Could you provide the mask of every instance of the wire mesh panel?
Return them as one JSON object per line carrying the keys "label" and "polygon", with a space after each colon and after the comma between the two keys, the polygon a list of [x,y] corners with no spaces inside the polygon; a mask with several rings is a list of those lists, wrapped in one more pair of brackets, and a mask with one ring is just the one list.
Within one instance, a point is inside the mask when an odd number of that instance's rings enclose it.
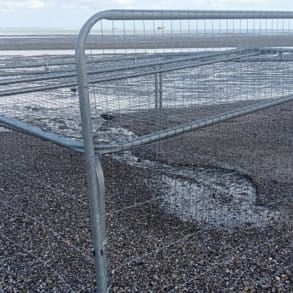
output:
{"label": "wire mesh panel", "polygon": [[[108,126],[103,122],[112,116],[122,124],[131,124],[133,120],[124,113],[140,113],[140,123],[157,120],[156,126],[150,131],[154,133],[170,127],[165,109],[177,109],[209,103],[218,104],[244,100],[258,101],[290,95],[292,25],[291,12],[220,12],[188,11],[174,12],[146,11],[137,13],[129,11],[124,12],[112,11],[94,25],[86,41],[87,55],[86,60],[90,86],[91,115],[96,129]],[[56,136],[49,136],[33,128],[20,124],[10,118],[38,127],[48,132],[71,138],[81,139],[80,118],[76,85],[75,66],[72,56],[65,55],[61,58],[45,56],[2,58],[0,66],[1,72],[0,90],[1,112],[1,121],[24,131],[53,140],[59,140]],[[195,126],[194,122],[198,117],[191,117],[183,122],[188,126]],[[104,129],[98,136],[103,137],[108,134]],[[81,147],[77,142],[70,142],[75,145]],[[122,137],[118,143],[124,143]],[[166,137],[175,132],[169,132]],[[110,138],[105,141],[113,142]]]}
{"label": "wire mesh panel", "polygon": [[[73,56],[51,57],[45,56],[0,58],[0,125],[40,137],[79,151],[85,151],[89,206],[84,197],[86,185],[80,156],[43,141],[0,129],[2,159],[0,163],[1,247],[4,263],[0,271],[0,290],[94,291],[96,277],[96,292],[193,292],[228,291],[235,292],[272,291],[289,292],[291,288],[290,253],[291,228],[290,207],[293,189],[292,134],[292,12],[186,11],[114,11],[100,12],[89,20],[82,29],[77,44],[77,81]],[[94,244],[89,241],[89,221]]]}
{"label": "wire mesh panel", "polygon": [[[128,11],[106,11],[93,16],[81,30],[77,47],[77,58],[80,100],[88,171],[89,193],[96,211],[92,220],[98,254],[97,270],[98,290],[106,289],[105,248],[107,244],[109,254],[108,285],[114,291],[127,290],[138,292],[145,290],[181,292],[220,290],[244,291],[278,286],[271,281],[272,269],[262,277],[262,268],[255,274],[258,266],[264,262],[267,269],[270,265],[265,260],[279,241],[290,238],[290,234],[282,235],[289,225],[287,204],[292,190],[290,175],[292,168],[292,132],[289,126],[292,121],[291,109],[292,93],[291,82],[292,60],[292,13],[260,12]],[[104,202],[103,178],[100,166],[95,170],[95,165],[100,159],[94,155],[100,155],[104,164],[106,183],[106,197]],[[96,64],[97,70],[84,64],[85,56],[90,60],[103,55],[103,60]],[[284,242],[282,264],[288,268],[287,246]],[[287,287],[288,275],[283,271],[282,289]],[[105,218],[108,222],[108,242],[105,241]],[[251,113],[275,106],[259,115]],[[274,191],[275,186],[281,186],[281,195]],[[253,268],[254,276],[249,275],[246,267]],[[272,171],[273,165],[278,167],[278,176]],[[225,267],[224,273],[219,272],[218,267]],[[231,249],[236,241],[237,252]],[[276,115],[276,123],[269,120]],[[207,127],[195,133],[190,131]],[[276,185],[268,184],[274,178]],[[259,249],[265,253],[256,254]],[[237,118],[249,114],[246,118]]]}
{"label": "wire mesh panel", "polygon": [[[96,63],[97,69],[88,66],[91,112],[95,130],[98,134],[96,143],[114,143],[109,146],[96,146],[101,151],[109,151],[119,148],[129,147],[130,141],[136,144],[150,140],[156,140],[160,137],[166,137],[193,129],[209,115],[196,116],[192,114],[194,108],[204,105],[219,105],[210,113],[214,120],[225,119],[227,109],[229,114],[236,115],[237,111],[251,111],[257,105],[283,102],[291,99],[291,89],[292,53],[290,48],[292,41],[292,22],[290,13],[261,13],[257,14],[246,12],[239,13],[215,12],[183,12],[178,14],[169,12],[143,12],[139,14],[132,12],[124,12],[114,11],[109,13],[93,26],[86,42],[88,59],[104,56],[103,61]],[[140,136],[149,135],[144,139],[125,138],[122,134],[107,137],[113,128],[119,129],[125,127]],[[173,122],[171,114],[183,112],[184,120]],[[148,128],[148,132],[142,130],[145,124],[153,124],[153,128]]]}
{"label": "wire mesh panel", "polygon": [[[3,54],[0,67],[1,74],[0,85],[0,106],[1,110],[0,122],[11,128],[38,136],[54,134],[75,139],[80,139],[81,133],[79,106],[76,86],[75,65],[73,57],[69,55],[53,56],[48,55],[34,56],[4,56]],[[50,140],[54,140],[53,135]],[[57,135],[56,140],[58,141]]]}

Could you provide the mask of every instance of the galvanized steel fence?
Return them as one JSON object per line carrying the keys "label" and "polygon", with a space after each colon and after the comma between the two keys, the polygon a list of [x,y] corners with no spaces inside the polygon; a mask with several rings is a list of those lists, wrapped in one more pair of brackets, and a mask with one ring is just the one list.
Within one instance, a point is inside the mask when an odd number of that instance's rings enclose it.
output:
{"label": "galvanized steel fence", "polygon": [[[220,12],[198,11],[123,11],[115,10],[97,13],[85,24],[80,33],[77,44],[76,55],[82,123],[88,174],[89,197],[92,214],[92,228],[96,254],[97,282],[99,292],[105,292],[107,287],[106,270],[105,196],[102,168],[99,162],[99,155],[133,149],[138,146],[155,142],[223,121],[293,100],[290,73],[291,69],[282,60],[284,52],[289,53],[292,42],[292,12]],[[125,128],[137,135],[122,135],[112,143],[95,144],[94,135],[101,126],[105,130]],[[223,111],[221,107],[217,107],[215,115],[198,118],[192,114],[197,105],[234,103],[229,111]],[[93,56],[98,53],[105,55],[104,62],[99,64],[105,68],[92,77],[86,63],[86,56]],[[98,117],[97,113],[103,113],[105,119],[111,122],[102,124],[93,117]],[[173,121],[175,115],[184,117]],[[161,152],[161,145],[157,145],[157,151]],[[174,201],[178,200],[179,195],[174,195]]]}
{"label": "galvanized steel fence", "polygon": [[[95,258],[97,292],[127,290],[141,292],[145,290],[166,291],[198,290],[195,279],[213,270],[213,265],[206,264],[207,271],[199,273],[195,261],[185,262],[189,255],[198,253],[209,254],[204,246],[211,242],[204,229],[232,229],[251,224],[254,230],[273,225],[282,226],[287,218],[279,210],[256,206],[258,200],[255,183],[241,174],[242,168],[252,176],[246,164],[238,166],[225,157],[229,153],[241,155],[241,142],[233,150],[233,133],[240,141],[239,130],[245,138],[245,125],[251,130],[243,142],[252,153],[254,142],[267,140],[273,151],[277,139],[261,132],[265,127],[253,112],[264,110],[263,121],[270,125],[266,109],[274,106],[290,114],[282,105],[291,105],[293,98],[292,74],[293,68],[293,12],[224,11],[156,11],[110,10],[98,13],[88,20],[81,30],[76,45],[76,63],[71,57],[16,64],[14,60],[1,66],[0,95],[0,123],[6,127],[56,143],[72,150],[85,153],[90,218]],[[291,146],[290,117],[281,123],[288,142],[281,150],[287,154]],[[214,266],[229,263],[224,254],[220,261],[216,255]],[[268,242],[259,241],[252,246],[260,249],[269,246]],[[285,164],[280,158],[272,156],[274,166]],[[221,123],[231,119],[236,122],[235,126]],[[286,170],[292,169],[290,158]],[[212,289],[205,283],[200,288]],[[193,247],[191,241],[195,241],[199,247]],[[283,177],[278,173],[275,178]],[[238,118],[248,114],[247,118]]]}

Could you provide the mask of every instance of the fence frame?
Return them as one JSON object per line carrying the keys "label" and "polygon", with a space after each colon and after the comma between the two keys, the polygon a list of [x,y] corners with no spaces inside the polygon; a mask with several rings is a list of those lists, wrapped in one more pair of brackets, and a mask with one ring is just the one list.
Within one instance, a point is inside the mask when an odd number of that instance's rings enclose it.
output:
{"label": "fence frame", "polygon": [[[109,20],[165,20],[218,19],[293,19],[293,12],[289,12],[281,11],[277,12],[267,11],[190,11],[184,10],[180,11],[162,10],[106,10],[95,14],[84,24],[79,33],[76,45],[75,51],[78,88],[84,145],[84,149],[87,173],[88,197],[90,208],[91,229],[92,233],[95,256],[97,292],[107,292],[106,253],[105,201],[105,192],[103,170],[99,156],[104,153],[115,152],[129,148],[138,145],[149,143],[190,131],[229,119],[258,111],[270,107],[287,102],[293,99],[293,94],[273,101],[260,103],[258,106],[246,107],[239,111],[234,111],[222,114],[195,122],[189,127],[174,128],[159,132],[157,135],[141,137],[135,141],[125,145],[118,144],[112,145],[109,149],[106,145],[95,146],[93,139],[93,130],[90,111],[89,90],[88,74],[85,50],[86,50],[87,38],[93,26],[99,21],[104,19]],[[155,96],[161,98],[160,87],[160,78],[157,78],[156,85],[157,92]],[[160,107],[161,101],[156,105]]]}

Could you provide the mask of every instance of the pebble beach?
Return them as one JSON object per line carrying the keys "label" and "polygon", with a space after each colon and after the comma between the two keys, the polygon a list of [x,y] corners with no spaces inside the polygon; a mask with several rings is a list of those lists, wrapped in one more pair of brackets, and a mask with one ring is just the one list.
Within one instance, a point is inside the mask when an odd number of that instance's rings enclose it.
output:
{"label": "pebble beach", "polygon": [[[158,156],[153,145],[132,151],[139,163],[131,164],[114,156],[103,156],[102,161],[105,173],[108,247],[107,251],[109,284],[110,292],[290,292],[292,288],[292,270],[290,256],[292,247],[293,145],[293,102],[285,104],[166,140],[162,143],[162,153]],[[0,291],[9,292],[35,291],[40,292],[95,292],[95,273],[91,242],[84,161],[82,155],[59,147],[49,142],[1,129],[0,136],[0,201],[1,207],[0,234]],[[269,211],[276,216],[264,221],[265,214],[255,221],[239,222],[235,225],[226,225],[225,219],[218,226],[191,216],[179,217],[184,214],[164,205],[165,185],[170,182],[165,178],[167,170],[170,178],[177,177],[177,189],[180,182],[188,181],[190,187],[195,179],[187,179],[186,171],[191,169],[212,174],[235,174],[256,190],[251,206],[254,211]],[[222,199],[222,216],[228,211],[223,208],[229,199]],[[183,173],[170,175],[170,170],[181,169]],[[182,118],[174,115],[174,122]],[[148,166],[143,162],[154,162]]]}

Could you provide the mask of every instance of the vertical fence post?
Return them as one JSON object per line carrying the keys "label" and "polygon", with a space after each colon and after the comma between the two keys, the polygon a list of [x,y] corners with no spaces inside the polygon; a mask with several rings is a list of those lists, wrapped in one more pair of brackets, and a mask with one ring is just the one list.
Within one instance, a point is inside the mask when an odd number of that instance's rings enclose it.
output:
{"label": "vertical fence post", "polygon": [[[96,278],[96,289],[98,293],[103,293],[107,292],[107,280],[106,257],[106,247],[105,208],[105,195],[104,178],[102,166],[99,157],[94,153],[92,131],[87,129],[87,128],[91,129],[91,119],[90,115],[86,116],[82,115],[82,121],[84,141],[87,178],[88,196],[90,211],[91,230],[93,239],[93,246],[95,254]],[[86,108],[86,103],[80,102],[81,112],[84,112],[84,108]]]}
{"label": "vertical fence post", "polygon": [[158,108],[159,92],[159,84],[158,77],[158,73],[155,73],[155,107],[156,111]]}
{"label": "vertical fence post", "polygon": [[[105,208],[105,195],[104,178],[102,166],[99,157],[94,153],[92,132],[91,129],[91,119],[90,115],[85,115],[88,105],[85,99],[84,103],[81,98],[80,106],[82,115],[82,122],[84,142],[86,166],[87,180],[88,197],[90,209],[90,215],[91,229],[93,240],[93,246],[95,254],[96,276],[96,288],[97,292],[102,293],[107,292],[107,282],[106,259],[106,247]],[[79,84],[79,88],[83,85]]]}
{"label": "vertical fence post", "polygon": [[[105,192],[103,171],[99,156],[95,154],[94,146],[92,125],[89,95],[89,88],[87,76],[87,67],[85,53],[85,47],[87,36],[91,27],[96,20],[90,19],[84,26],[80,32],[76,45],[76,57],[77,71],[78,89],[79,95],[83,137],[86,166],[87,180],[88,198],[90,209],[90,219],[93,244],[95,255],[96,277],[96,292],[101,293],[107,293],[107,277],[106,254],[106,250],[105,203]],[[97,14],[97,18],[99,18],[99,14]]]}
{"label": "vertical fence post", "polygon": [[[155,104],[157,123],[157,129],[158,131],[162,130],[162,117],[163,97],[162,78],[162,74],[160,71],[159,73],[155,73]],[[157,144],[157,155],[161,153],[162,149],[161,141],[158,141]]]}

